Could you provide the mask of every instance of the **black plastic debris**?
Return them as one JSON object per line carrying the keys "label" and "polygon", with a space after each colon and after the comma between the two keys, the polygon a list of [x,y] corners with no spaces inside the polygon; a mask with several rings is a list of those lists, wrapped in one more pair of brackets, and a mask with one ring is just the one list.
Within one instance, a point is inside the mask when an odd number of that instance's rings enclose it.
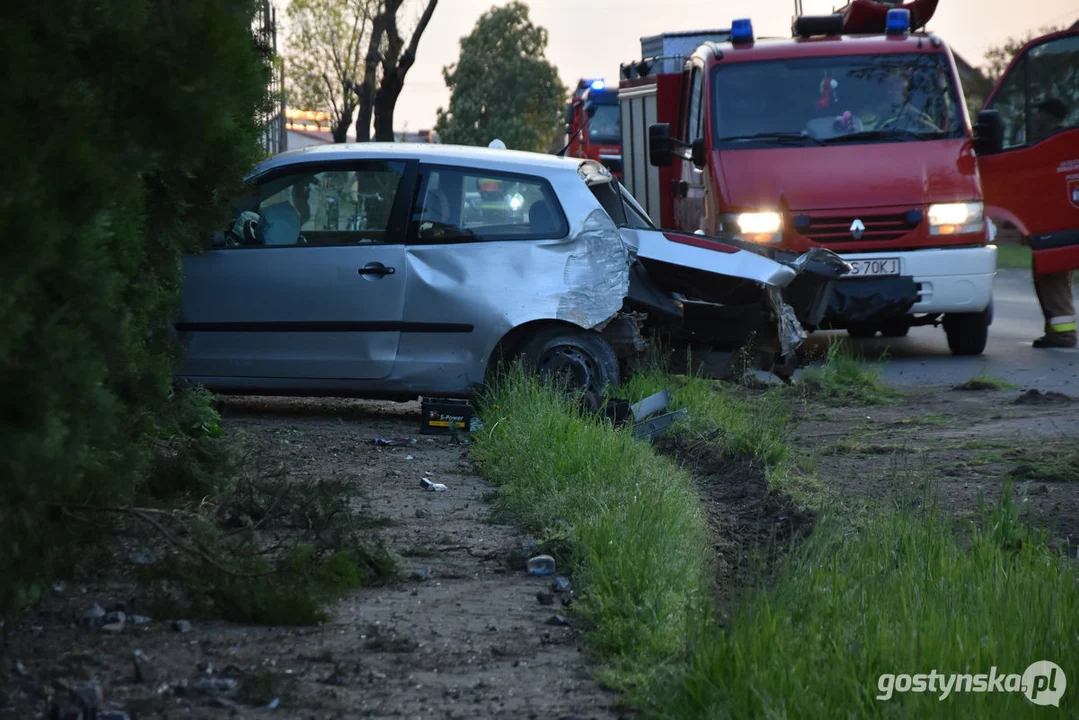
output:
{"label": "black plastic debris", "polygon": [[407,446],[416,444],[416,440],[408,438],[395,438],[387,439],[379,437],[374,438],[374,444],[380,446]]}

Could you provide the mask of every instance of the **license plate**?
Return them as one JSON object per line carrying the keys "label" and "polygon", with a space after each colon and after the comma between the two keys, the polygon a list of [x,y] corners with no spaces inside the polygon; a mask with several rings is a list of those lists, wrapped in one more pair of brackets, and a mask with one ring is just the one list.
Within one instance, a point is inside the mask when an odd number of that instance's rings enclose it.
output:
{"label": "license plate", "polygon": [[853,266],[852,271],[844,277],[888,276],[900,274],[900,258],[875,258],[873,259],[848,259],[847,261]]}

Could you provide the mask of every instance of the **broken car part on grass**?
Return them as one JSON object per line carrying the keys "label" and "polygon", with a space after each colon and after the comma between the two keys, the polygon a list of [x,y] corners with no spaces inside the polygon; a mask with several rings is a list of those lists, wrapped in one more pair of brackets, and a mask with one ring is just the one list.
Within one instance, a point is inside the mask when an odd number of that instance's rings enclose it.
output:
{"label": "broken car part on grass", "polygon": [[483,148],[363,143],[328,146],[283,153],[264,161],[248,179],[250,195],[237,205],[239,221],[205,253],[185,258],[181,310],[174,329],[182,348],[181,381],[228,393],[339,395],[406,400],[421,395],[446,398],[469,397],[501,359],[519,358],[546,374],[568,376],[574,386],[601,392],[631,372],[653,333],[691,347],[730,350],[753,345],[763,368],[788,360],[828,305],[833,281],[849,269],[836,255],[818,249],[786,263],[765,258],[756,247],[728,238],[660,232],[623,187],[598,162]]}

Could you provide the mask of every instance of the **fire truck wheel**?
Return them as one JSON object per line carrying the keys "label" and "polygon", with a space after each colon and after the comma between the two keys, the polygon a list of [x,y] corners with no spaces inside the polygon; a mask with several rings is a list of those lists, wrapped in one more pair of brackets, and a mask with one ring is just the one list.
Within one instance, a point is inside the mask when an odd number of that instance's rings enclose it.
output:
{"label": "fire truck wheel", "polygon": [[991,321],[991,309],[981,312],[969,313],[945,314],[943,321],[943,325],[951,352],[955,355],[978,355],[983,352],[987,343],[989,325]]}
{"label": "fire truck wheel", "polygon": [[571,390],[583,390],[601,395],[608,389],[618,387],[620,380],[620,365],[614,350],[604,337],[595,332],[558,327],[539,332],[521,348],[520,355],[526,365],[543,377],[564,378]]}

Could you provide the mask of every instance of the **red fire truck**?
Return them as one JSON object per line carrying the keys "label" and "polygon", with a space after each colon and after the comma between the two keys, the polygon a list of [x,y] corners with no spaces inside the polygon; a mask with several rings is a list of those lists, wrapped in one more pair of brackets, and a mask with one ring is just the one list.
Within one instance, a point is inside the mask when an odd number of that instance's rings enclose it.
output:
{"label": "red fire truck", "polygon": [[578,84],[571,101],[567,104],[565,114],[566,132],[569,136],[569,143],[566,154],[571,157],[588,158],[602,162],[617,178],[622,179],[621,125],[619,112],[618,89],[608,88],[603,79],[581,79]]}
{"label": "red fire truck", "polygon": [[[839,282],[820,328],[847,329],[853,336],[902,336],[914,325],[943,325],[953,354],[981,354],[992,318],[992,290],[997,258],[985,212],[1009,219],[1031,237],[1039,270],[1079,264],[1079,148],[1075,128],[1079,112],[1075,32],[1046,37],[1024,48],[972,131],[953,57],[946,43],[921,29],[931,16],[937,0],[916,0],[901,7],[871,0],[857,0],[831,16],[796,16],[789,39],[755,39],[750,20],[736,20],[724,37],[681,51],[673,38],[643,60],[622,66],[619,96],[622,109],[625,185],[660,226],[706,235],[734,233],[784,260],[819,245],[841,253],[855,270]],[[1044,141],[1035,139],[1028,110],[1046,94],[1065,94],[1072,122]],[[1034,66],[1071,61],[1071,69],[1046,77]],[[983,182],[990,207],[983,206]]]}

